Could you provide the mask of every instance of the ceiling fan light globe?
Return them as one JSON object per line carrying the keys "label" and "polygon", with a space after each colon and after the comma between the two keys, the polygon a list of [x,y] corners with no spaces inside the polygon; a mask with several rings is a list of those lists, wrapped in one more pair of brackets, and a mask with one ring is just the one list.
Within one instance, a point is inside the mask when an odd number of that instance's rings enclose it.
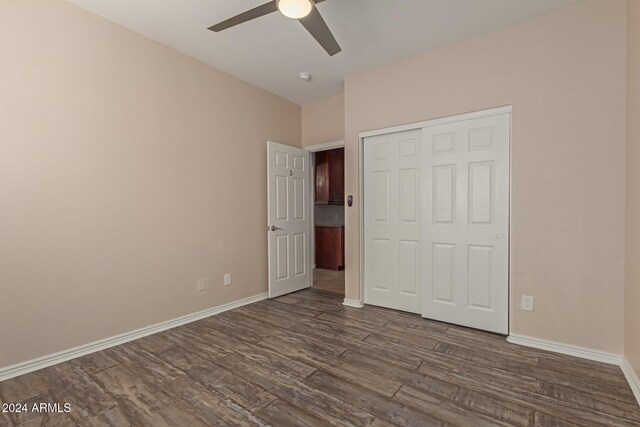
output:
{"label": "ceiling fan light globe", "polygon": [[282,14],[289,18],[296,19],[300,19],[306,16],[312,11],[313,7],[313,0],[279,0],[277,4],[278,8]]}

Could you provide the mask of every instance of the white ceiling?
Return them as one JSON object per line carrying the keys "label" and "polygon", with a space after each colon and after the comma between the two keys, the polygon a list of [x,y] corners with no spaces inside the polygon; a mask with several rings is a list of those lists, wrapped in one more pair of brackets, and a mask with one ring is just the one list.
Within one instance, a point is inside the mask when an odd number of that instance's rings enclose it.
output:
{"label": "white ceiling", "polygon": [[[207,30],[211,25],[266,2],[268,0],[67,0],[70,2],[152,39],[174,48],[226,72],[297,103],[302,104],[341,93],[345,77],[368,70],[467,38],[506,26],[577,3],[582,0],[326,0],[317,6],[344,51],[330,58],[299,22],[287,18],[277,12],[217,33]],[[302,70],[313,74],[313,82],[305,83],[296,78]]]}

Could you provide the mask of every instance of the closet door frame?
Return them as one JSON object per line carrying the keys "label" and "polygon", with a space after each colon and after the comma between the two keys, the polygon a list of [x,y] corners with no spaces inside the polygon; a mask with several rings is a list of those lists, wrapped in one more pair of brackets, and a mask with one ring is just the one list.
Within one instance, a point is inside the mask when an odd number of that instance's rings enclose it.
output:
{"label": "closet door frame", "polygon": [[[364,305],[365,295],[365,232],[364,228],[365,220],[364,185],[364,146],[365,138],[399,132],[421,129],[425,127],[447,124],[474,119],[499,115],[508,114],[512,117],[513,109],[511,105],[499,107],[429,120],[363,132],[359,133],[358,140],[359,186],[358,190],[361,198],[359,202],[359,262],[359,286],[360,306]],[[507,335],[510,331],[513,310],[512,303],[512,270],[511,266],[512,230],[511,225],[512,199],[512,181],[513,177],[512,164],[513,124],[511,119],[509,129],[509,140],[508,193],[509,206],[508,221],[508,227],[509,231],[508,240],[508,328]]]}

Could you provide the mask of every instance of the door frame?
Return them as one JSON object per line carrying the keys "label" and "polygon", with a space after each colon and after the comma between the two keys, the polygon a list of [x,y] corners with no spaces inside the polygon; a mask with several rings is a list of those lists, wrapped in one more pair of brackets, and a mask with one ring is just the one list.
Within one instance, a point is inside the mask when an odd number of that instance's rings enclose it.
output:
{"label": "door frame", "polygon": [[[311,277],[311,287],[313,287],[313,271],[315,267],[315,219],[314,215],[315,203],[315,157],[311,154],[318,152],[325,151],[337,148],[345,148],[345,140],[338,140],[325,143],[302,147],[310,153],[309,158],[309,165],[310,181],[309,196],[310,228],[309,232],[310,238],[310,264],[309,262]],[[345,225],[345,235],[346,233],[346,223]],[[346,170],[346,162],[345,164],[345,172]]]}
{"label": "door frame", "polygon": [[359,207],[359,247],[360,251],[359,262],[359,286],[360,294],[359,306],[363,306],[365,298],[365,266],[364,199],[364,146],[365,138],[393,133],[420,129],[427,127],[504,114],[510,114],[510,122],[508,152],[509,163],[508,172],[508,227],[509,231],[507,263],[508,273],[508,335],[512,321],[512,315],[513,309],[511,301],[512,291],[512,268],[511,264],[512,234],[511,220],[512,210],[512,179],[513,175],[512,171],[513,117],[513,105],[508,105],[492,108],[418,122],[361,132],[358,135],[358,166],[359,170],[358,179],[358,187],[360,196]]}

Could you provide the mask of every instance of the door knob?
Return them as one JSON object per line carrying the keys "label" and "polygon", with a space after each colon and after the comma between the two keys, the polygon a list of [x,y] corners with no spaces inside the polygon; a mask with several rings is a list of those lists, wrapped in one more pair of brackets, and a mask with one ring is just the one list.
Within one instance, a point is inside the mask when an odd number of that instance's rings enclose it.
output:
{"label": "door knob", "polygon": [[498,233],[496,237],[497,237],[498,240],[503,240],[504,238],[504,234],[500,233]]}
{"label": "door knob", "polygon": [[271,226],[269,229],[269,227],[267,228],[271,231],[282,230],[282,228],[275,226]]}

